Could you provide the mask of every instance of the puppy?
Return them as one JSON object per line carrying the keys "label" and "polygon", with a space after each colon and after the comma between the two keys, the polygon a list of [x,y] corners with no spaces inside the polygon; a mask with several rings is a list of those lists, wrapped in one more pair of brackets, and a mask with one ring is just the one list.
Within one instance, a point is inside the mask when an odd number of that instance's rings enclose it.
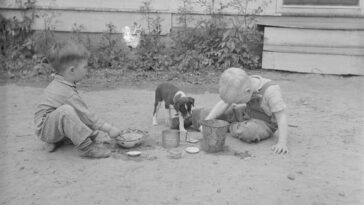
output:
{"label": "puppy", "polygon": [[168,108],[169,115],[169,119],[171,119],[171,109],[175,109],[178,115],[179,119],[179,130],[182,131],[186,132],[185,128],[184,127],[184,119],[191,117],[191,111],[193,106],[194,108],[194,98],[190,97],[187,97],[185,93],[178,88],[172,84],[168,83],[162,83],[156,88],[155,95],[155,99],[153,115],[153,125],[157,125],[157,113],[160,107],[162,101],[164,101],[165,107],[167,110]]}

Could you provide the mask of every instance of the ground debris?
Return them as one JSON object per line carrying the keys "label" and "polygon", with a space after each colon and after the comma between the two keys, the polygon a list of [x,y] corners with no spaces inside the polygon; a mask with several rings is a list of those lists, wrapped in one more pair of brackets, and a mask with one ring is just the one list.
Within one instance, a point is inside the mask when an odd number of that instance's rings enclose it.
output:
{"label": "ground debris", "polygon": [[340,195],[338,196],[344,197],[347,195],[343,192],[341,192],[337,194]]}
{"label": "ground debris", "polygon": [[248,159],[254,156],[250,154],[249,151],[242,152],[234,151],[234,156],[236,156],[242,159]]}
{"label": "ground debris", "polygon": [[287,178],[291,180],[295,180],[295,175],[291,173],[287,175]]}

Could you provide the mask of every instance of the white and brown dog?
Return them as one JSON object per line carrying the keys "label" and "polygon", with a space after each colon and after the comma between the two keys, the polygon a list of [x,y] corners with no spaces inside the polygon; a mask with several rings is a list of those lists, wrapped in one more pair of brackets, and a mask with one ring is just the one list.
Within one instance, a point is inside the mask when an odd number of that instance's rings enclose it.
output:
{"label": "white and brown dog", "polygon": [[162,101],[164,101],[165,107],[169,112],[169,119],[171,119],[171,109],[175,109],[178,115],[179,119],[179,130],[182,131],[186,132],[184,125],[184,119],[191,117],[191,111],[194,104],[195,99],[191,97],[187,97],[186,94],[177,87],[172,84],[168,83],[162,83],[156,88],[155,95],[155,99],[153,115],[153,125],[157,125],[157,113],[160,107]]}

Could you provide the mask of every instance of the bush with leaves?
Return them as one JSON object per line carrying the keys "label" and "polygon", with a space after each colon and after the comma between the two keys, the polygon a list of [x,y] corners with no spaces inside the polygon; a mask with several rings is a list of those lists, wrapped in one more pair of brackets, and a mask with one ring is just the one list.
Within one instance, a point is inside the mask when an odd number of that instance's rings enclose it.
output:
{"label": "bush with leaves", "polygon": [[116,34],[116,26],[110,23],[105,25],[107,29],[102,35],[101,40],[101,44],[95,49],[91,50],[91,55],[89,59],[89,65],[93,68],[100,69],[105,68],[118,69],[122,69],[126,66],[123,64],[127,61],[126,52],[126,45],[122,45],[122,39],[120,34]]}
{"label": "bush with leaves", "polygon": [[258,31],[256,28],[249,28],[243,27],[239,25],[234,25],[233,28],[229,29],[224,33],[220,43],[216,51],[217,59],[218,59],[216,63],[220,66],[226,68],[234,66],[241,66],[245,68],[252,69],[258,68],[260,65],[260,58],[259,53],[255,53],[255,49],[261,46],[262,41],[263,37],[263,33]]}
{"label": "bush with leaves", "polygon": [[[21,19],[14,17],[7,19],[0,15],[0,45],[1,49],[0,58],[0,63],[1,71],[6,71],[9,77],[32,77],[41,74],[50,74],[53,70],[47,63],[46,58],[43,56],[47,53],[47,49],[39,49],[44,43],[43,39],[44,35],[40,35],[41,32],[37,33],[30,29],[35,18],[39,17],[39,14],[34,10],[35,0],[28,0],[26,1],[16,1],[19,8],[24,10],[23,15]],[[47,38],[47,42],[53,42],[53,40]],[[46,22],[50,18],[45,18]],[[51,20],[50,22],[46,25],[51,25]],[[24,12],[29,10],[30,12]],[[47,35],[51,32],[50,30]]]}
{"label": "bush with leaves", "polygon": [[195,72],[210,66],[212,61],[205,53],[207,51],[208,45],[214,43],[214,34],[208,32],[205,28],[198,27],[194,28],[178,31],[173,32],[170,34],[173,44],[171,48],[170,56],[173,61],[173,65],[181,72]]}
{"label": "bush with leaves", "polygon": [[[173,58],[182,70],[195,70],[196,61],[198,61],[198,69],[202,69],[207,67],[211,67],[215,69],[225,69],[233,66],[251,69],[255,69],[260,67],[260,58],[262,47],[263,37],[263,33],[258,30],[255,23],[256,15],[262,12],[262,6],[252,10],[248,14],[248,5],[253,0],[233,0],[227,4],[220,4],[220,8],[214,14],[208,1],[204,0],[196,1],[203,6],[211,18],[205,19],[201,19],[194,28],[187,28],[185,18],[186,20],[187,13],[180,13],[181,18],[180,22],[183,26],[181,30],[173,32],[171,36],[174,43],[173,52],[177,58]],[[233,24],[232,28],[227,28],[226,18],[222,12],[225,8],[232,7],[237,10],[239,15],[232,20]],[[184,4],[182,9],[179,9],[180,12],[192,12],[186,9],[186,0],[182,0]],[[194,57],[189,57],[192,52]]]}
{"label": "bush with leaves", "polygon": [[41,55],[46,56],[50,49],[54,44],[56,41],[55,33],[56,27],[55,25],[57,21],[56,18],[60,14],[57,12],[50,12],[40,11],[35,14],[35,17],[40,18],[42,18],[43,22],[43,29],[34,33],[32,37],[32,39],[36,52]]}
{"label": "bush with leaves", "polygon": [[23,20],[19,20],[19,19],[15,17],[7,19],[0,15],[0,46],[1,50],[0,55],[0,63],[1,71],[6,71],[10,74],[24,70],[29,70],[31,62],[29,62],[33,57],[34,52],[32,46],[32,44],[29,38],[32,33],[31,28],[32,19],[25,16]]}
{"label": "bush with leaves", "polygon": [[170,60],[167,55],[165,43],[163,42],[160,34],[160,30],[154,30],[150,33],[146,33],[142,30],[141,36],[140,43],[136,50],[137,59],[136,64],[136,70],[142,70],[144,71],[151,70],[155,71],[160,70],[165,70],[170,64]]}
{"label": "bush with leaves", "polygon": [[171,65],[171,61],[169,57],[165,42],[162,41],[162,36],[161,34],[162,30],[161,23],[163,20],[156,12],[152,12],[151,1],[144,1],[142,5],[139,10],[143,15],[147,25],[147,29],[141,29],[140,41],[139,45],[136,49],[135,53],[137,57],[136,66],[135,70],[144,71],[152,70],[154,71],[161,70],[165,70]]}

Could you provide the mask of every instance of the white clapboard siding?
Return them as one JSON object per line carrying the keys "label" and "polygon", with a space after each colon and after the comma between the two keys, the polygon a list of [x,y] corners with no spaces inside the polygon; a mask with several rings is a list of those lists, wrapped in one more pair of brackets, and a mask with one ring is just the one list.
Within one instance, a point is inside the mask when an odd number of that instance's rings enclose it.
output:
{"label": "white clapboard siding", "polygon": [[337,55],[315,54],[290,53],[272,52],[268,51],[264,51],[263,56],[263,68],[268,69],[288,71],[297,72],[307,73],[330,74],[344,75],[349,74],[360,75],[364,75],[364,56]]}
{"label": "white clapboard siding", "polygon": [[272,27],[289,28],[315,29],[328,30],[364,30],[364,18],[360,17],[343,17],[337,16],[333,17],[315,16],[259,16],[257,19],[257,23],[260,25]]}
{"label": "white clapboard siding", "polygon": [[[142,12],[140,10],[146,0],[36,0],[34,7],[36,13],[47,14],[44,18],[39,14],[40,18],[36,18],[31,28],[38,30],[44,29],[44,19],[52,17],[52,26],[55,31],[71,32],[74,24],[81,25],[85,28],[85,32],[97,33],[102,32],[106,29],[105,25],[111,23],[118,27],[118,33],[125,26],[132,26],[134,22],[141,24],[142,28],[147,29],[147,24]],[[150,6],[151,12],[156,13],[164,20],[161,23],[162,33],[166,34],[174,27],[179,27],[177,19],[173,19],[173,15],[176,14],[183,4],[182,0],[152,0]],[[0,13],[7,18],[16,16],[21,18],[24,13],[31,14],[31,9],[25,12],[24,7],[25,0],[0,0]],[[193,8],[192,16],[200,17],[205,14],[207,7],[197,3],[187,5]],[[271,0],[264,11],[263,15],[275,15],[276,9],[276,0]],[[262,2],[254,2],[249,2],[248,12],[261,6]],[[214,9],[218,11],[220,3],[226,4],[231,0],[214,0]],[[223,11],[227,14],[236,14],[238,10],[230,8]],[[209,0],[207,4],[211,3]]]}
{"label": "white clapboard siding", "polygon": [[[37,30],[41,30],[45,29],[45,22],[51,22],[49,24],[54,31],[69,32],[73,31],[74,25],[82,26],[84,28],[83,32],[99,33],[103,32],[107,29],[105,24],[112,24],[116,26],[116,32],[120,33],[125,26],[132,26],[134,22],[139,23],[144,29],[148,29],[146,18],[140,10],[140,8],[146,0],[134,0],[130,1],[124,0],[76,0],[37,0],[36,2],[34,11],[30,10],[26,11],[21,8],[22,6],[21,1],[7,0],[0,0],[0,13],[7,18],[15,16],[21,20],[25,12],[29,17],[33,11],[40,17],[34,19],[34,23],[32,25],[32,29]],[[151,17],[154,18],[158,15],[162,21],[160,22],[163,35],[169,32],[171,28],[171,18],[170,5],[175,1],[163,0],[153,0],[151,6]]]}
{"label": "white clapboard siding", "polygon": [[[106,10],[110,9],[119,10],[130,10],[134,11],[139,9],[143,4],[147,0],[76,0],[78,1],[72,0],[52,0],[54,1],[46,0],[37,0],[37,5],[42,6],[46,6],[55,8],[74,9],[82,9],[87,8],[101,10]],[[153,0],[151,4],[151,9],[161,11],[168,11],[171,0]]]}
{"label": "white clapboard siding", "polygon": [[278,27],[265,27],[264,38],[263,56],[262,65],[263,69],[270,69],[309,73],[334,74],[345,74],[364,75],[364,30],[337,30],[315,29],[282,28]]}
{"label": "white clapboard siding", "polygon": [[[37,13],[39,17],[35,19],[32,25],[32,29],[37,30],[45,30],[45,22],[51,22],[46,25],[51,26],[55,31],[68,32],[72,32],[76,25],[80,26],[81,24],[84,29],[83,32],[99,33],[103,32],[107,29],[105,24],[113,24],[116,28],[116,33],[122,32],[122,28],[126,26],[132,26],[134,22],[139,23],[144,29],[148,28],[146,20],[142,13],[136,12],[125,12],[103,11],[94,12],[94,11],[61,10],[38,10]],[[161,19],[161,23],[162,33],[165,34],[169,32],[171,27],[171,14],[165,13],[159,13],[158,15]],[[2,11],[2,15],[8,18],[15,16],[21,20],[22,12],[15,10],[5,10],[7,11]]]}
{"label": "white clapboard siding", "polygon": [[[95,10],[123,10],[121,11],[129,10],[134,11],[139,10],[145,0],[35,0],[35,8],[59,9],[69,9],[88,10],[86,9]],[[153,0],[151,6],[153,10],[163,11],[169,10],[169,6],[178,0]],[[21,1],[11,0],[0,0],[0,7],[5,8],[17,8],[21,5]],[[23,3],[27,1],[23,0]]]}
{"label": "white clapboard siding", "polygon": [[[134,11],[140,9],[140,8],[146,0],[76,0],[52,0],[54,1],[46,0],[37,0],[37,6],[45,7],[50,8],[71,8],[82,9],[86,8],[100,10],[112,10],[112,9],[125,11],[126,10]],[[156,10],[160,12],[170,12],[174,13],[179,11],[178,10],[184,3],[180,0],[152,0],[151,3],[151,9]],[[270,0],[264,9],[263,14],[269,14],[273,15],[276,10],[276,0]],[[196,2],[187,6],[193,7],[193,11],[200,13],[204,13],[206,7],[201,5]],[[248,7],[248,12],[261,6],[262,6],[262,2],[258,1],[250,1]],[[219,8],[220,3],[227,4],[231,0],[215,0],[214,2],[216,11]],[[223,10],[224,13],[236,13],[236,9],[230,7]],[[211,3],[211,1],[207,1],[207,3]]]}
{"label": "white clapboard siding", "polygon": [[[121,32],[123,27],[128,26],[132,26],[134,22],[141,24],[143,28],[147,29],[147,25],[146,21],[144,17],[141,13],[127,12],[128,13],[122,12],[101,12],[83,11],[79,11],[65,10],[61,12],[50,12],[46,9],[46,13],[55,15],[54,21],[54,25],[57,31],[72,31],[74,24],[81,25],[85,28],[85,31],[90,32],[102,32],[106,30],[106,24],[112,24],[116,26],[116,32]],[[159,14],[162,20],[160,23],[164,34],[165,33],[169,32],[170,26],[171,24],[170,19],[170,14]],[[38,30],[44,29],[44,20],[41,16],[33,25],[33,29]]]}
{"label": "white clapboard siding", "polygon": [[304,29],[288,28],[284,28],[266,27],[264,32],[265,36],[265,45],[299,45],[310,46],[333,47],[364,47],[364,31],[342,30],[334,30],[312,29]]}

